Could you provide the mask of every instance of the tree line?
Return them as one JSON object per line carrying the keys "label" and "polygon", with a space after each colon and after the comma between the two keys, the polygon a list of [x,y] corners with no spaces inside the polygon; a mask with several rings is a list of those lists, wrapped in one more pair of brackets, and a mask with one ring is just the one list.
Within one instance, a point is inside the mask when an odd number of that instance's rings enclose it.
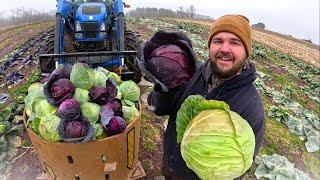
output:
{"label": "tree line", "polygon": [[46,11],[48,12],[35,10],[33,9],[18,8],[16,9],[11,10],[8,12],[0,12],[0,27],[14,26],[15,25],[26,23],[31,23],[42,22],[53,21],[55,18],[55,11]]}
{"label": "tree line", "polygon": [[178,18],[187,18],[206,19],[212,19],[211,17],[202,15],[196,13],[196,8],[192,5],[186,8],[185,8],[182,6],[178,7],[178,10],[175,11],[170,9],[160,8],[151,8],[149,7],[145,8],[141,8],[139,7],[135,9],[130,11],[126,14],[127,16],[138,17],[159,17]]}

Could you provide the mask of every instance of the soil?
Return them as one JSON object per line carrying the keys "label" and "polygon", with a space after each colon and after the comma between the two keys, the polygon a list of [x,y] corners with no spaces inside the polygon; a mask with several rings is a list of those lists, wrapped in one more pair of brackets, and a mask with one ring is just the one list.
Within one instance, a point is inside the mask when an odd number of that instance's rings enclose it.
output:
{"label": "soil", "polygon": [[[28,150],[23,148],[20,148],[16,157],[20,157],[19,156],[27,151],[27,153],[20,158],[15,161],[13,165],[13,169],[8,179],[9,180],[33,180],[38,178],[43,174],[44,170],[42,166],[34,149],[32,148]],[[22,141],[25,141],[30,142],[30,140],[28,136],[26,130],[22,136]]]}
{"label": "soil", "polygon": [[132,24],[128,25],[128,28],[133,30],[137,32],[139,32],[139,34],[141,38],[142,39],[147,40],[154,34],[152,30],[150,29],[145,25],[139,24],[130,25]]}
{"label": "soil", "polygon": [[[150,151],[144,148],[142,143],[142,139],[140,139],[140,143],[139,160],[140,160],[145,171],[147,176],[144,179],[152,180],[154,177],[155,176],[161,175],[162,159],[163,151],[162,147],[163,129],[161,132],[161,136],[156,138],[156,147],[154,151]],[[148,123],[160,123],[161,121],[161,119],[153,118],[152,117]]]}
{"label": "soil", "polygon": [[[0,40],[0,45],[4,42],[4,39],[8,40],[11,42],[7,42],[10,44],[6,45],[3,49],[0,49],[0,59],[1,59],[7,54],[13,51],[16,47],[18,45],[27,40],[27,38],[32,37],[48,28],[51,24],[47,23],[44,24],[39,24],[41,25],[34,24],[32,25],[28,25],[24,27],[20,27],[16,29],[8,28],[9,33],[7,34],[5,30],[3,30],[1,31],[5,33],[1,33],[0,38],[1,39],[3,39],[1,42]],[[33,28],[36,26],[38,28]],[[14,32],[14,34],[11,33]]]}
{"label": "soil", "polygon": [[[148,114],[149,118],[145,121],[143,122],[147,127],[152,126],[159,130],[160,132],[159,136],[154,136],[153,139],[156,144],[156,146],[153,151],[144,146],[145,143],[143,141],[144,138],[140,138],[139,146],[140,146],[139,156],[139,160],[140,160],[145,171],[147,176],[144,179],[152,180],[154,177],[160,175],[162,164],[162,157],[163,151],[162,146],[163,146],[162,142],[164,129],[163,125],[164,119],[165,118],[156,116],[149,110],[148,109],[148,105],[146,104],[146,100],[143,99],[141,100],[142,104],[143,113]],[[140,85],[141,93],[142,94],[148,93],[149,86]],[[143,132],[141,132],[141,136],[143,136]],[[143,95],[142,98],[144,98]]]}

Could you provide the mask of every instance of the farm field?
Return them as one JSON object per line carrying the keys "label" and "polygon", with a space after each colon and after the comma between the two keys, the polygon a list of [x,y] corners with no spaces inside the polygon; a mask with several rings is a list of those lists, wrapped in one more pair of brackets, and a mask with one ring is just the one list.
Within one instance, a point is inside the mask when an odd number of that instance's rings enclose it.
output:
{"label": "farm field", "polygon": [[[266,129],[264,141],[258,155],[260,158],[277,154],[287,158],[296,168],[305,173],[312,179],[320,179],[320,153],[319,149],[320,127],[320,50],[318,46],[276,33],[263,30],[254,30],[254,47],[251,59],[257,67],[257,79],[255,83],[264,102],[266,121]],[[48,33],[53,30],[53,23],[43,23],[41,24],[31,24],[5,29],[0,29],[0,132],[0,179],[43,179],[42,169],[22,124],[22,114],[24,106],[24,99],[30,84],[39,80],[40,76],[38,65],[38,57],[40,45]],[[153,179],[161,174],[162,138],[168,117],[159,117],[152,114],[148,109],[146,101],[147,94],[152,90],[153,85],[144,80],[139,84],[142,92],[141,101],[143,106],[139,158],[147,175],[145,179]],[[180,31],[186,33],[191,40],[199,61],[205,61],[207,57],[207,38],[210,28],[210,22],[172,19],[127,18],[128,29],[139,32],[141,39],[145,41],[151,38],[157,30]],[[256,179],[255,172],[258,165],[254,163],[243,179]]]}

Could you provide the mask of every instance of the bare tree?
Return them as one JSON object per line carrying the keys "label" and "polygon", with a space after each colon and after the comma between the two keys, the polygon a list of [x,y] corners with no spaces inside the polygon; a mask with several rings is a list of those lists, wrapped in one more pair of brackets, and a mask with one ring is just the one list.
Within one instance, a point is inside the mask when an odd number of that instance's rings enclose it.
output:
{"label": "bare tree", "polygon": [[[167,9],[161,8],[160,9],[154,8],[141,8],[139,7],[126,13],[127,16],[136,17],[163,17],[180,18],[189,17],[203,19],[212,19],[211,17],[197,14],[195,14],[195,8],[186,8],[187,12],[184,12],[184,8],[181,6],[180,5],[179,10],[173,11],[171,9]],[[186,13],[188,12],[189,14]]]}
{"label": "bare tree", "polygon": [[188,9],[188,13],[190,16],[190,18],[194,18],[194,16],[196,12],[195,6],[194,5],[190,5]]}
{"label": "bare tree", "polygon": [[43,11],[39,11],[32,9],[18,8],[16,9],[8,11],[10,12],[8,16],[3,13],[1,13],[0,18],[0,27],[3,27],[15,25],[23,23],[29,23],[46,22],[54,20],[54,14],[56,14],[52,11],[47,12]]}
{"label": "bare tree", "polygon": [[178,9],[179,9],[178,14],[182,15],[181,16],[181,18],[184,18],[184,10],[183,6],[179,6]]}

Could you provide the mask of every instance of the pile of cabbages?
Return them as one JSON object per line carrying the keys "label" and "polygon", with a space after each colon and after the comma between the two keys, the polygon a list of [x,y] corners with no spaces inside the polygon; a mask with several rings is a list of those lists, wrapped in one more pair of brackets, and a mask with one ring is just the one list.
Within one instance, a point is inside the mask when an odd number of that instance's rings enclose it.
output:
{"label": "pile of cabbages", "polygon": [[122,82],[120,76],[101,67],[93,69],[85,63],[77,63],[73,65],[66,64],[53,72],[43,84],[39,82],[31,85],[28,90],[28,94],[25,99],[26,109],[26,113],[28,117],[27,126],[39,135],[45,140],[51,142],[73,142],[82,143],[94,140],[98,140],[121,133],[125,130],[127,125],[133,121],[139,114],[139,106],[140,90],[137,84],[132,81],[126,81]]}

